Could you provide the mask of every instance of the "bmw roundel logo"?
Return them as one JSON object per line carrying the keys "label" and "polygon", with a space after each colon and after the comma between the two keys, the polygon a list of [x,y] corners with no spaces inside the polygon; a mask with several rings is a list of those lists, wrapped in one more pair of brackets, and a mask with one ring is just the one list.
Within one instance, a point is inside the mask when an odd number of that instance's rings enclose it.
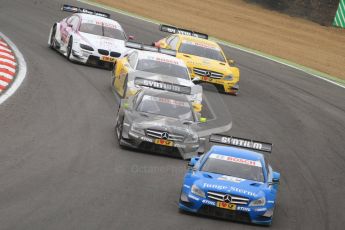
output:
{"label": "bmw roundel logo", "polygon": [[161,138],[167,140],[169,138],[169,134],[167,132],[163,132],[161,135]]}

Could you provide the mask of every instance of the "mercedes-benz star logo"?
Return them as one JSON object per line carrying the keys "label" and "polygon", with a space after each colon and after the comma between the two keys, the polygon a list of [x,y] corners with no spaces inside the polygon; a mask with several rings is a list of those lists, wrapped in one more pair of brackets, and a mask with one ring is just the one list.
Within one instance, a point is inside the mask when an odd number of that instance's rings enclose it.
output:
{"label": "mercedes-benz star logo", "polygon": [[224,201],[227,203],[231,203],[232,200],[231,196],[227,194],[227,195],[224,196]]}
{"label": "mercedes-benz star logo", "polygon": [[167,132],[163,132],[161,135],[161,138],[167,140],[169,138],[169,134]]}
{"label": "mercedes-benz star logo", "polygon": [[213,74],[209,71],[206,71],[205,75],[209,77]]}

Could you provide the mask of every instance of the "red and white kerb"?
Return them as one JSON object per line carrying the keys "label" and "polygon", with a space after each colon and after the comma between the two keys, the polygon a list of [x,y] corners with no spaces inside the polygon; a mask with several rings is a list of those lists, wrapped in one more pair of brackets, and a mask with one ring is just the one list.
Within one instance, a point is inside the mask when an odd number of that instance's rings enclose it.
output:
{"label": "red and white kerb", "polygon": [[17,64],[16,59],[10,47],[5,41],[0,38],[0,93],[3,91],[10,85],[13,80],[16,73],[16,68]]}
{"label": "red and white kerb", "polygon": [[238,158],[230,156],[223,155],[219,154],[212,153],[209,158],[211,158],[221,160],[228,161],[236,163],[244,164],[247,165],[259,167],[263,167],[262,166],[260,161],[255,161],[242,158]]}

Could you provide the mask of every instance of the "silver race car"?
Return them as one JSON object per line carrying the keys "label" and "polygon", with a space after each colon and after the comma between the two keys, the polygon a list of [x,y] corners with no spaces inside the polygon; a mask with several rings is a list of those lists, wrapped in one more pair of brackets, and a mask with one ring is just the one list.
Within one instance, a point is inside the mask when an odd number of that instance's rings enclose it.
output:
{"label": "silver race car", "polygon": [[126,42],[126,47],[131,48],[132,49],[126,52],[123,58],[118,58],[112,73],[112,77],[111,84],[113,88],[120,96],[125,98],[135,94],[140,89],[144,87],[148,87],[165,90],[168,87],[174,87],[174,92],[188,94],[189,101],[191,101],[196,112],[201,112],[202,108],[203,90],[201,86],[194,84],[190,77],[187,67],[183,61],[175,57],[176,53],[175,51],[167,50],[132,42]]}
{"label": "silver race car", "polygon": [[48,44],[52,49],[56,49],[69,59],[69,60],[86,64],[105,66],[106,67],[112,68],[114,60],[121,56],[127,49],[125,46],[125,41],[133,38],[132,36],[128,37],[119,23],[111,19],[109,14],[87,9],[67,5],[63,5],[61,10],[74,13],[74,14],[58,22],[54,23],[50,31],[48,42]]}
{"label": "silver race car", "polygon": [[172,156],[182,156],[183,159],[189,159],[199,154],[204,152],[205,139],[198,136],[198,125],[203,122],[207,122],[205,118],[201,118],[195,113],[191,104],[186,95],[174,93],[169,91],[165,91],[154,89],[146,88],[141,90],[135,95],[122,100],[117,115],[115,128],[115,132],[120,146],[125,146],[151,152],[154,152]]}

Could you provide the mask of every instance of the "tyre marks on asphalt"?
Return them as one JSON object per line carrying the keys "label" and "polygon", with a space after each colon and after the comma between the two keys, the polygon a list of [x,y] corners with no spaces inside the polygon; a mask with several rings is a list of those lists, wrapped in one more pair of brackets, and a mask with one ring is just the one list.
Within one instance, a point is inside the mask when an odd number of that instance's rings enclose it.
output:
{"label": "tyre marks on asphalt", "polygon": [[10,46],[0,37],[0,94],[2,93],[10,86],[14,79],[16,74],[17,65],[16,58]]}

